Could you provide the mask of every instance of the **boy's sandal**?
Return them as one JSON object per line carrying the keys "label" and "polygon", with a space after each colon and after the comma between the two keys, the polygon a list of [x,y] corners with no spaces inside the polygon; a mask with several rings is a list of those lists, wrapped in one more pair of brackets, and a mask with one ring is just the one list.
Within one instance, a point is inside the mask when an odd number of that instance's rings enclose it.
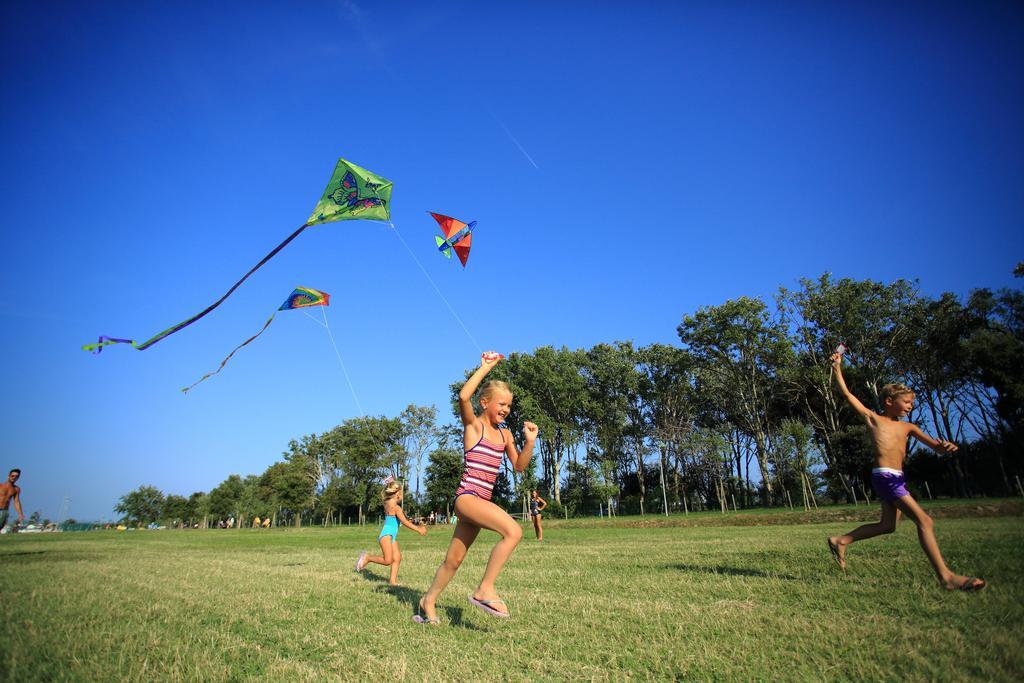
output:
{"label": "boy's sandal", "polygon": [[976,577],[968,577],[958,588],[958,590],[966,592],[976,592],[985,588],[987,584],[984,580]]}

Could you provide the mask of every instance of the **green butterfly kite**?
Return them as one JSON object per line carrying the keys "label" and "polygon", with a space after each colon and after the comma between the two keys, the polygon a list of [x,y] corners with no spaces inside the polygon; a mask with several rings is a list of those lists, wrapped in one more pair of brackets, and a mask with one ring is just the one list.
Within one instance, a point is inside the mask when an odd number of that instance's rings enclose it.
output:
{"label": "green butterfly kite", "polygon": [[344,220],[362,219],[390,221],[390,204],[393,182],[340,158],[323,194],[307,221],[255,265],[218,300],[196,315],[163,331],[140,344],[134,340],[100,336],[96,343],[84,345],[82,349],[98,354],[106,346],[116,344],[129,344],[138,350],[144,350],[205,316],[217,307],[248,278],[308,227],[323,223]]}

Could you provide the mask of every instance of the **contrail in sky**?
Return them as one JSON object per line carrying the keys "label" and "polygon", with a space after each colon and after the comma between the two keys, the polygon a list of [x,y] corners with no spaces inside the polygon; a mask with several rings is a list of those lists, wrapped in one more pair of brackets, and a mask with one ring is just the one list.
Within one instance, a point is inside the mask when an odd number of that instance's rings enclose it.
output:
{"label": "contrail in sky", "polygon": [[492,110],[488,107],[488,111],[492,117],[501,127],[511,140],[518,148],[531,164],[539,171],[539,167],[529,154],[504,123],[496,116]]}

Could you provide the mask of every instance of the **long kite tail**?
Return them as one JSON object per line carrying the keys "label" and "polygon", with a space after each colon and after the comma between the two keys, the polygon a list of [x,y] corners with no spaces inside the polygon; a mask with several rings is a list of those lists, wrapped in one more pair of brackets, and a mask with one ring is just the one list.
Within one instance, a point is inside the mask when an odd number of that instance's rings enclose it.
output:
{"label": "long kite tail", "polygon": [[134,340],[122,339],[100,336],[98,343],[81,346],[83,350],[91,351],[96,354],[100,353],[105,346],[120,343],[128,343],[138,350],[144,350],[166,337],[180,330],[203,317],[217,307],[241,285],[244,281],[294,239],[306,228],[310,226],[308,222],[300,227],[269,253],[226,292],[221,298],[198,314],[161,332],[143,343],[137,344]]}
{"label": "long kite tail", "polygon": [[187,392],[210,377],[218,373],[222,370],[233,355],[239,350],[254,340],[264,332],[271,323],[276,313],[276,312],[270,316],[260,331],[235,348],[221,363],[217,370],[208,373],[188,387],[182,388],[182,392],[187,394]]}

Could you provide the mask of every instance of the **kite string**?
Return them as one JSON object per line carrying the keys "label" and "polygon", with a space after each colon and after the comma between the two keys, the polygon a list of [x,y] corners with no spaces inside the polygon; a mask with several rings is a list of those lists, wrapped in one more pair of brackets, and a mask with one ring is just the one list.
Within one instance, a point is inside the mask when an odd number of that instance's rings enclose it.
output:
{"label": "kite string", "polygon": [[[310,318],[327,329],[329,337],[331,341],[356,405],[361,417],[366,418],[365,413],[360,403],[357,395],[339,351],[328,323],[326,313],[326,306],[320,306],[324,319],[323,323],[310,316]],[[383,454],[385,450],[377,441],[371,430],[370,438],[376,448]]]}
{"label": "kite string", "polygon": [[311,315],[304,309],[298,309],[311,320],[322,327],[328,327],[325,324]]}
{"label": "kite string", "polygon": [[332,332],[327,321],[325,306],[320,306],[324,320],[323,325],[327,330],[328,334],[342,370],[351,392],[356,405],[361,417],[365,417],[365,413],[361,405],[336,343]]}
{"label": "kite string", "polygon": [[454,309],[448,300],[444,295],[401,235],[397,228],[389,218],[388,223],[405,248],[418,266],[453,316],[462,328],[472,343],[482,355],[483,350]]}

